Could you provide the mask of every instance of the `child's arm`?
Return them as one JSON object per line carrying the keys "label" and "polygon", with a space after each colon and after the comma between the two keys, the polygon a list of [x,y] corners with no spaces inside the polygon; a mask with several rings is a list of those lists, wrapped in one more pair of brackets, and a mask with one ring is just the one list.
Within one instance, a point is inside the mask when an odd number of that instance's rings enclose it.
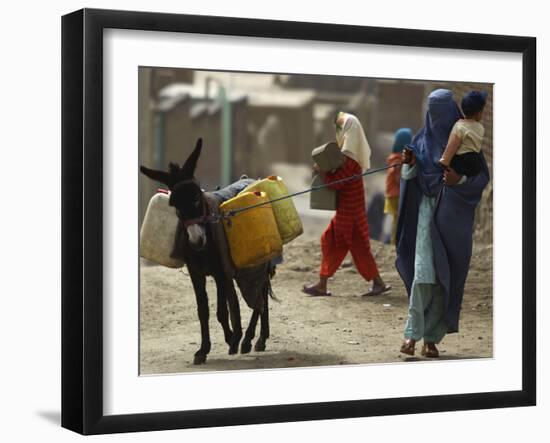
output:
{"label": "child's arm", "polygon": [[456,153],[462,141],[460,137],[454,132],[451,132],[447,145],[445,149],[439,162],[442,166],[448,167],[450,164],[452,159]]}

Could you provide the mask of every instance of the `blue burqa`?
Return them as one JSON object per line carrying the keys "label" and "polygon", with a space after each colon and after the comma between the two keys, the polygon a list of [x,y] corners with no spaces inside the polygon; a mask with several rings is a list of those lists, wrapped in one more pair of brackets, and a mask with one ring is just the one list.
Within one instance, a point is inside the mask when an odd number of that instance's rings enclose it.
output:
{"label": "blue burqa", "polygon": [[428,110],[426,114],[425,125],[415,136],[409,146],[414,152],[417,162],[417,176],[410,180],[401,180],[401,185],[397,232],[397,253],[396,266],[410,297],[415,268],[415,248],[419,206],[423,195],[437,198],[431,221],[431,235],[437,284],[443,288],[445,300],[445,322],[449,333],[458,331],[459,318],[466,278],[468,273],[472,250],[472,239],[475,210],[481,198],[482,193],[489,180],[489,171],[482,153],[482,171],[476,176],[469,177],[463,184],[446,187],[443,183],[443,171],[438,164],[453,125],[461,116],[450,90],[439,89],[432,92],[428,98]]}

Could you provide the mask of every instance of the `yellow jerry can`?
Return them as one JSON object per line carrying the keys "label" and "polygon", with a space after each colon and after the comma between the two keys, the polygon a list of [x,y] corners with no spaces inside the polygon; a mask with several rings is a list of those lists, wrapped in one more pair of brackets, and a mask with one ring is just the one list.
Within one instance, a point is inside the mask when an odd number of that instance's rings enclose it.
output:
{"label": "yellow jerry can", "polygon": [[[282,254],[282,242],[271,204],[266,204],[262,206],[244,211],[223,219],[223,224],[227,239],[233,264],[239,269],[258,265],[270,260]],[[269,201],[268,195],[264,192],[244,192],[228,200],[220,205],[220,211],[223,213]]]}
{"label": "yellow jerry can", "polygon": [[[279,233],[284,244],[288,243],[303,233],[303,227],[300,218],[293,202],[292,198],[288,198],[272,203],[272,206]],[[270,200],[273,200],[285,196],[289,194],[288,190],[281,177],[272,175],[262,180],[253,183],[241,192],[257,192],[255,191],[265,192]]]}

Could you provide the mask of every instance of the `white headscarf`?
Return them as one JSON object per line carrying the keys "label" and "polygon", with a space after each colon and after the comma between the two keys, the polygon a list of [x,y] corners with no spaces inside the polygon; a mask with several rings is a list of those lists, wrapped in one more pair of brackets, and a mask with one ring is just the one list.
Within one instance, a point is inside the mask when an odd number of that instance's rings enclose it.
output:
{"label": "white headscarf", "polygon": [[336,133],[337,144],[340,146],[343,154],[353,159],[360,165],[363,170],[366,170],[370,168],[370,164],[371,150],[364,131],[357,117],[351,114],[344,113],[344,117],[345,119],[341,130]]}

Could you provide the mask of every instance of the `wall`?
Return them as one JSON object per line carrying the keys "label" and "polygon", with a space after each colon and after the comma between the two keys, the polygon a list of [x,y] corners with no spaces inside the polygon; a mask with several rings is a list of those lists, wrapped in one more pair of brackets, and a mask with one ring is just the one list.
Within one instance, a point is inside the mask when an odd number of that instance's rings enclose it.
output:
{"label": "wall", "polygon": [[172,83],[193,83],[193,71],[187,70],[163,69],[156,69],[153,73],[151,85],[150,89],[150,93],[152,97],[156,97],[159,91],[165,86]]}
{"label": "wall", "polygon": [[[477,90],[487,92],[488,94],[486,105],[484,112],[482,123],[485,129],[485,133],[482,148],[485,157],[489,168],[490,175],[492,178],[493,166],[493,85],[470,83],[452,82],[450,83],[436,83],[433,87],[440,87],[450,89],[453,91],[456,100],[459,105],[464,94],[472,90]],[[481,202],[476,211],[475,230],[474,234],[475,239],[483,243],[491,243],[493,235],[493,180],[491,180],[483,193]]]}
{"label": "wall", "polygon": [[[423,83],[419,83],[403,81],[384,81],[378,83],[378,95],[377,111],[379,115],[378,119],[379,123],[378,131],[388,131],[392,132],[401,127],[409,127],[415,132],[424,124],[423,113],[419,112],[425,100],[425,91]],[[397,102],[399,106],[394,106]]]}

